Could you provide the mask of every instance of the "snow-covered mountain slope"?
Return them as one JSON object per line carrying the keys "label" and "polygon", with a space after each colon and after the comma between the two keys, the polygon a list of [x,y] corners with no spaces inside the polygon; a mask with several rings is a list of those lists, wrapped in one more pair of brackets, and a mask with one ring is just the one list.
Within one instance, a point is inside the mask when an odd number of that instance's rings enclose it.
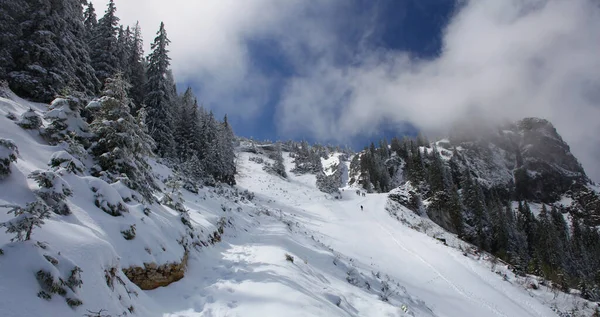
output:
{"label": "snow-covered mountain slope", "polygon": [[[130,198],[131,192],[120,182],[111,185],[88,174],[50,168],[48,162],[66,148],[47,145],[34,130],[24,130],[7,117],[8,111],[18,116],[32,108],[40,115],[46,110],[43,104],[33,104],[12,96],[0,100],[0,137],[13,140],[19,151],[17,161],[11,164],[11,174],[0,181],[0,205],[23,205],[34,200],[38,184],[27,176],[35,170],[53,170],[73,193],[65,199],[71,215],[52,214],[42,227],[34,229],[31,242],[9,242],[13,235],[0,230],[0,316],[282,316],[557,316],[557,310],[565,312],[576,307],[583,315],[591,315],[592,305],[573,296],[564,294],[556,296],[533,277],[521,278],[515,276],[501,263],[493,264],[483,255],[472,255],[467,245],[428,220],[389,200],[386,194],[356,195],[356,188],[344,187],[339,200],[318,190],[314,174],[295,176],[290,170],[294,167],[287,152],[283,153],[287,179],[265,170],[260,162],[272,160],[261,154],[238,152],[238,185],[234,187],[200,188],[197,194],[181,190],[189,219],[176,210],[158,203],[143,205]],[[166,191],[164,182],[173,171],[149,158],[160,192],[155,193],[159,199]],[[170,280],[167,286],[143,290],[138,286],[151,281],[158,285],[167,276],[185,272],[183,278]],[[127,211],[117,218],[100,209],[106,204],[122,204]],[[11,208],[1,207],[0,222],[8,221],[13,216],[5,213]],[[340,162],[338,153],[323,164],[330,167]],[[54,295],[45,300],[42,290]],[[447,246],[431,236],[446,240]],[[142,278],[135,272],[146,270]],[[536,284],[536,290],[523,287]],[[103,201],[96,203],[99,193]]]}
{"label": "snow-covered mountain slope", "polygon": [[[393,206],[385,194],[369,194],[364,197],[356,194],[354,188],[345,188],[342,200],[337,200],[314,189],[314,175],[305,175],[296,177],[291,173],[288,181],[262,173],[250,162],[241,169],[240,185],[259,194],[259,198],[272,206],[283,211],[298,228],[338,252],[352,259],[352,265],[365,271],[377,272],[390,278],[397,293],[397,301],[410,307],[416,316],[554,316],[547,290],[531,291],[522,286],[525,282],[512,275],[505,266],[499,265],[492,269],[486,260],[463,255],[457,246],[468,246],[428,220],[418,217],[411,211],[401,206]],[[445,238],[450,245],[454,244],[455,248],[444,246],[440,241],[412,229],[417,226],[428,227],[430,231]],[[384,314],[367,310],[358,312],[359,317],[371,313],[380,316]],[[389,210],[394,210],[395,217],[402,218],[403,222],[390,217]],[[247,158],[242,156],[239,161],[246,165]],[[559,307],[565,303],[555,302]],[[288,158],[287,166],[292,165]]]}

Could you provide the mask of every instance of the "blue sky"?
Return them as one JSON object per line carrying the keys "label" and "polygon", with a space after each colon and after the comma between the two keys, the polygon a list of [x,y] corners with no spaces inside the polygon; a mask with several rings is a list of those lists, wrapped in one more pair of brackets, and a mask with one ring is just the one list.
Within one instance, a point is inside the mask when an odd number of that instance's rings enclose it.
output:
{"label": "blue sky", "polygon": [[[343,65],[361,62],[355,59],[362,50],[400,51],[409,53],[418,59],[431,59],[438,56],[442,48],[442,31],[447,24],[456,6],[456,0],[358,0],[348,2],[350,4],[337,12],[333,26],[344,48],[336,53],[335,62]],[[275,113],[287,80],[302,73],[301,67],[291,62],[288,54],[276,38],[265,37],[247,38],[245,43],[251,63],[256,71],[266,76],[277,79],[269,88],[264,105],[251,117],[230,116],[237,135],[259,139],[306,139],[314,143],[324,139],[308,134],[285,135],[278,132]],[[380,138],[407,134],[414,135],[417,129],[409,123],[379,122],[375,132],[354,135],[351,140],[324,140],[335,144],[339,142],[358,149]],[[202,84],[192,81],[178,83],[181,91],[187,86],[192,86],[198,96],[202,99]],[[230,108],[220,106],[217,101],[208,105],[221,118]]]}
{"label": "blue sky", "polygon": [[[192,86],[200,102],[220,116],[227,113],[238,134],[263,139],[301,139],[359,147],[382,136],[423,131],[429,136],[442,135],[454,122],[474,115],[492,121],[516,120],[530,116],[541,117],[551,121],[593,178],[600,181],[600,94],[600,12],[598,0],[265,0],[115,0],[121,21],[129,26],[140,20],[146,47],[151,43],[160,22],[164,21],[171,42],[170,51],[173,71],[180,87]],[[92,0],[101,13],[108,0]]]}

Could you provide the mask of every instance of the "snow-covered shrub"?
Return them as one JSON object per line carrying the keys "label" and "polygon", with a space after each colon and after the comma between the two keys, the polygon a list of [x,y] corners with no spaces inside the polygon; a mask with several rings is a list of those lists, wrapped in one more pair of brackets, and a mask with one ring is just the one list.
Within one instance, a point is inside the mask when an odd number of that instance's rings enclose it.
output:
{"label": "snow-covered shrub", "polygon": [[122,201],[120,196],[116,197],[113,195],[108,193],[104,190],[92,186],[92,191],[95,193],[94,198],[95,196],[94,204],[99,208],[108,214],[112,216],[121,216],[124,212],[128,212],[128,209]]}
{"label": "snow-covered shrub", "polygon": [[82,173],[85,167],[82,162],[77,159],[67,152],[65,151],[59,151],[54,153],[53,153],[48,164],[50,166],[56,169],[61,168],[66,170],[71,173],[77,174]]}
{"label": "snow-covered shrub", "polygon": [[31,108],[29,110],[21,115],[21,118],[17,123],[19,126],[25,129],[29,129],[33,130],[38,129],[42,126],[42,120],[40,116]]}
{"label": "snow-covered shrub", "polygon": [[249,162],[250,161],[254,162],[258,164],[262,164],[264,163],[264,159],[262,157],[254,156],[250,156],[249,158]]}
{"label": "snow-covered shrub", "polygon": [[7,176],[11,173],[10,166],[11,162],[17,162],[18,149],[16,145],[12,140],[0,138],[0,179],[1,179]]}
{"label": "snow-covered shrub", "polygon": [[105,212],[112,216],[121,216],[125,212],[129,211],[127,207],[123,201],[122,197],[118,190],[113,187],[113,186],[98,178],[89,177],[87,179],[91,190],[94,194],[94,202],[96,206]]}
{"label": "snow-covered shrub", "polygon": [[360,274],[356,269],[352,267],[348,270],[346,278],[347,282],[355,286],[360,286],[362,283],[363,285],[363,280]]}
{"label": "snow-covered shrub", "polygon": [[72,137],[76,140],[81,141],[91,136],[88,130],[88,125],[80,115],[80,111],[82,102],[79,98],[71,96],[63,98],[56,98],[50,103],[49,110],[44,116],[44,119],[51,121],[49,125],[41,130],[41,133],[48,142],[52,144],[58,144],[59,142],[67,140]]}
{"label": "snow-covered shrub", "polygon": [[329,176],[322,172],[321,172],[317,174],[316,179],[316,185],[319,190],[325,193],[332,194],[337,193],[335,194],[339,193],[339,188],[340,184],[339,179],[334,175],[336,174],[329,175]]}
{"label": "snow-covered shrub", "polygon": [[121,233],[126,240],[132,240],[135,238],[136,234],[136,229],[135,224],[133,225],[131,225],[129,229],[123,230],[122,229]]}
{"label": "snow-covered shrub", "polygon": [[26,241],[31,239],[32,232],[35,227],[40,227],[45,223],[44,220],[49,218],[51,210],[42,200],[36,200],[36,201],[28,203],[23,207],[16,205],[1,205],[0,207],[11,209],[7,212],[10,214],[14,214],[14,218],[0,224],[0,226],[6,228],[6,233],[12,234],[16,235],[10,241]]}
{"label": "snow-covered shrub", "polygon": [[383,302],[388,302],[391,296],[395,295],[395,291],[391,288],[390,284],[386,281],[382,281],[381,286],[381,291],[379,295],[380,300],[385,301]]}
{"label": "snow-covered shrub", "polygon": [[60,252],[52,254],[47,253],[50,251],[47,247],[42,251],[36,248],[36,253],[43,256],[48,263],[41,261],[42,267],[35,274],[36,279],[41,289],[36,295],[42,299],[51,300],[54,294],[64,297],[67,304],[72,308],[79,306],[84,303],[76,297],[76,293],[83,283],[81,276],[82,270],[81,268],[68,259],[60,255]]}
{"label": "snow-covered shrub", "polygon": [[197,184],[193,181],[189,179],[185,179],[184,178],[182,187],[186,190],[192,193],[197,194],[199,193],[199,188]]}
{"label": "snow-covered shrub", "polygon": [[28,178],[35,180],[40,189],[34,191],[36,195],[46,203],[56,214],[63,215],[70,215],[70,209],[65,201],[65,198],[72,195],[72,190],[66,181],[55,172],[51,171],[46,171],[36,170],[29,175]]}
{"label": "snow-covered shrub", "polygon": [[185,212],[186,210],[184,206],[184,200],[180,191],[181,185],[182,187],[182,182],[176,177],[170,177],[165,184],[167,188],[167,192],[165,192],[163,198],[161,199],[161,203],[181,212]]}
{"label": "snow-covered shrub", "polygon": [[286,252],[285,257],[286,261],[288,261],[292,263],[294,263],[294,257],[291,255],[287,253]]}
{"label": "snow-covered shrub", "polygon": [[18,119],[16,115],[14,113],[10,112],[9,111],[6,115],[6,119],[7,118],[12,121],[16,121]]}

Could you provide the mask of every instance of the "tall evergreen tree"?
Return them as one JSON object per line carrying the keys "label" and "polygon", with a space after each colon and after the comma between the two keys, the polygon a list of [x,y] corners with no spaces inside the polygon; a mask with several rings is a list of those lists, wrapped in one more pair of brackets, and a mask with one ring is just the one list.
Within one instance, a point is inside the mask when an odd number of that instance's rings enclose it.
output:
{"label": "tall evergreen tree", "polygon": [[[47,0],[24,0],[15,5],[14,1],[3,1],[0,18],[7,21],[7,27],[14,27],[14,30],[3,30],[6,26],[0,27],[0,38],[4,45],[8,41],[13,41],[5,47],[0,48],[2,55],[8,57],[0,59],[0,63],[5,64],[7,68],[0,71],[8,81],[11,89],[18,95],[38,101],[48,102],[66,88],[89,94],[94,93],[97,80],[90,65],[90,58],[84,41],[85,31],[83,23],[83,8],[80,0],[51,1]],[[11,14],[10,19],[3,15],[7,12]]]}
{"label": "tall evergreen tree", "polygon": [[[221,170],[219,174],[219,180],[231,185],[235,185],[235,175],[236,171],[234,145],[234,134],[226,115],[225,115],[224,119],[220,126],[219,132],[218,145],[219,156],[221,164]],[[279,153],[280,151],[280,144],[279,146]]]}
{"label": "tall evergreen tree", "polygon": [[117,37],[119,29],[119,19],[116,15],[116,6],[114,0],[110,0],[107,6],[104,16],[98,21],[97,25],[93,30],[93,39],[90,44],[92,65],[95,71],[97,77],[103,85],[105,80],[115,74],[119,69],[120,63],[118,53],[118,41]]}
{"label": "tall evergreen tree", "polygon": [[85,35],[87,43],[91,43],[94,33],[94,31],[98,24],[96,12],[92,2],[90,0],[87,7],[84,12],[84,19]]}
{"label": "tall evergreen tree", "polygon": [[0,4],[0,79],[8,80],[8,74],[15,66],[13,56],[16,52],[15,50],[17,42],[22,35],[20,22],[24,19],[24,15],[29,5],[24,6],[20,2],[14,1],[2,1]]}
{"label": "tall evergreen tree", "polygon": [[198,141],[199,129],[197,118],[197,103],[190,86],[188,87],[184,94],[180,98],[178,115],[176,119],[175,139],[177,140],[175,150],[176,158],[182,163],[190,159],[194,155],[196,155],[199,150],[194,144]]}
{"label": "tall evergreen tree", "polygon": [[135,105],[140,106],[144,103],[144,99],[146,76],[145,62],[144,58],[143,43],[139,22],[136,23],[131,33],[132,34],[128,64],[128,80],[132,86],[130,91],[130,95]]}
{"label": "tall evergreen tree", "polygon": [[173,154],[174,145],[173,132],[174,134],[173,102],[172,97],[173,83],[168,79],[170,60],[167,47],[170,43],[162,21],[154,41],[151,45],[152,51],[148,57],[148,66],[146,88],[145,86],[146,95],[144,101],[148,110],[148,126],[150,134],[157,144],[156,153],[163,158]]}
{"label": "tall evergreen tree", "polygon": [[[131,99],[126,95],[130,85],[122,77],[121,73],[117,73],[114,78],[109,78],[105,87],[104,96],[97,101],[91,103],[88,107],[96,111],[95,118],[89,127],[95,136],[90,151],[98,160],[101,170],[97,171],[97,175],[102,177],[107,181],[112,182],[118,180],[122,180],[131,188],[140,192],[147,201],[153,200],[151,190],[155,188],[149,165],[146,161],[146,156],[151,155],[154,142],[146,132],[142,116],[138,121],[130,114]],[[127,179],[122,179],[125,174]]]}

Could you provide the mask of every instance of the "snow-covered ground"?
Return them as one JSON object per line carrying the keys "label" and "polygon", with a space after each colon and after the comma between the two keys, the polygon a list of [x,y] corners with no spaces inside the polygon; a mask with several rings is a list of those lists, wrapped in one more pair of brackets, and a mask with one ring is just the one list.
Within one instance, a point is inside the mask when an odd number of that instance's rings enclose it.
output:
{"label": "snow-covered ground", "polygon": [[[176,211],[158,204],[148,206],[122,201],[130,211],[125,216],[113,217],[96,208],[90,186],[105,187],[105,195],[118,202],[127,197],[127,189],[117,184],[109,185],[91,176],[68,174],[63,176],[74,192],[67,202],[73,213],[68,216],[53,215],[42,228],[34,231],[33,240],[44,241],[45,249],[28,242],[9,243],[10,235],[0,232],[0,316],[82,316],[100,311],[102,316],[439,316],[561,316],[550,307],[555,304],[562,313],[587,303],[570,295],[552,293],[532,278],[517,278],[501,263],[493,264],[484,256],[475,256],[467,251],[468,246],[432,223],[389,201],[386,194],[356,195],[356,188],[345,187],[340,200],[316,190],[314,175],[295,175],[289,171],[293,165],[287,153],[283,153],[289,179],[267,173],[260,164],[248,159],[258,154],[238,153],[238,188],[203,188],[196,194],[184,191],[185,206],[189,211],[192,224],[203,240],[213,231],[222,218],[228,222],[220,243],[190,250],[185,278],[168,286],[144,292],[126,278],[120,269],[150,262],[162,264],[181,260],[184,250],[177,240],[187,232]],[[48,160],[63,147],[46,145],[36,133],[24,130],[5,117],[8,110],[18,116],[31,106],[42,114],[45,106],[0,98],[0,137],[11,139],[18,145],[20,155],[9,177],[0,181],[0,204],[23,204],[35,198],[30,190],[38,186],[26,175],[35,170],[48,168]],[[55,270],[64,276],[75,266],[81,267],[83,285],[66,294],[81,299],[84,304],[72,310],[59,295],[48,301],[36,296],[40,288],[35,276],[38,269]],[[156,178],[163,180],[172,172],[164,166],[151,161]],[[136,225],[136,239],[126,241],[119,232]],[[236,193],[247,189],[257,195],[252,201],[240,200]],[[113,287],[107,287],[107,272],[116,267],[116,282]],[[0,222],[10,219],[1,208]],[[336,163],[335,155],[323,165],[330,166]],[[430,236],[446,239],[448,246]],[[59,263],[52,265],[46,256],[50,256]],[[536,284],[537,290],[526,288],[531,283]],[[591,315],[591,305],[585,313]]]}

